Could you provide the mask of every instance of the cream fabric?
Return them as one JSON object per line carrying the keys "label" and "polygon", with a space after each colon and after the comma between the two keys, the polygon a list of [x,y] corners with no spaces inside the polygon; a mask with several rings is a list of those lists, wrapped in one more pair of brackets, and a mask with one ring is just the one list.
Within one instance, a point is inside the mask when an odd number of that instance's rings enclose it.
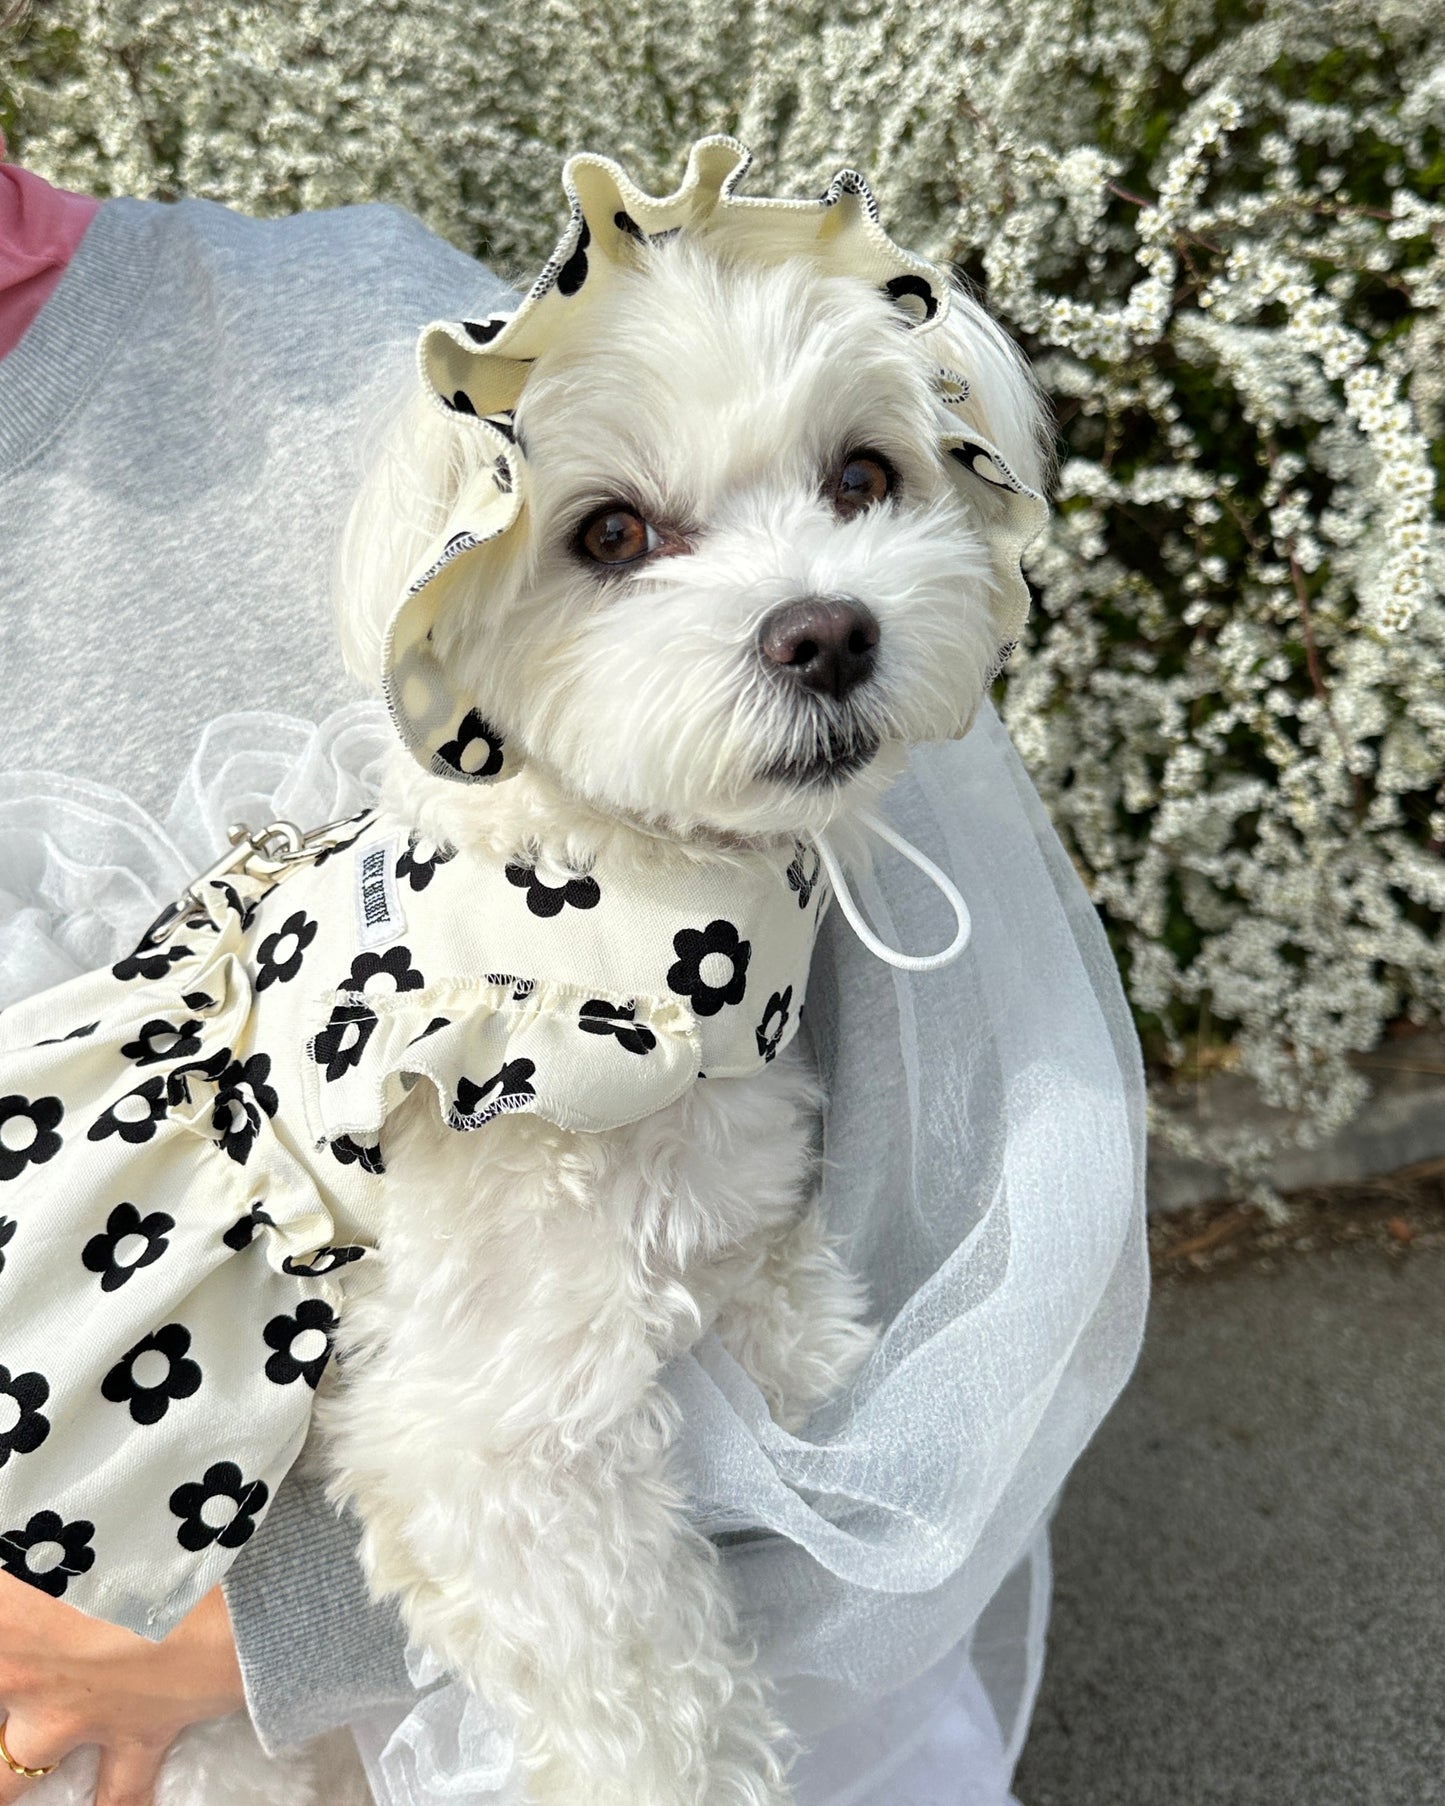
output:
{"label": "cream fabric", "polygon": [[[764,264],[804,258],[826,273],[862,278],[886,292],[911,330],[926,333],[947,318],[948,284],[937,267],[895,245],[883,230],[871,190],[857,171],[841,170],[818,200],[772,199],[738,194],[752,159],[732,137],[713,136],[693,145],[680,188],[666,198],[649,197],[612,160],[588,154],[570,158],[562,176],[572,215],[557,248],[516,310],[427,328],[418,346],[422,380],[440,407],[481,440],[486,460],[458,497],[446,524],[422,560],[390,623],[383,655],[384,689],[396,729],[420,763],[440,776],[468,782],[500,782],[521,769],[525,750],[484,719],[432,651],[432,631],[448,590],[436,580],[467,554],[510,530],[523,514],[528,486],[526,455],[513,418],[532,364],[560,339],[585,334],[588,312],[635,258],[637,245],[683,231],[723,247],[729,256]],[[939,456],[978,512],[995,582],[991,602],[998,634],[997,672],[1018,641],[1030,605],[1019,557],[1046,521],[1047,505],[961,413],[969,395],[968,374],[940,367],[935,372]]]}
{"label": "cream fabric", "polygon": [[572,1131],[604,1131],[666,1107],[706,1074],[717,1080],[760,1071],[797,1032],[814,937],[829,896],[816,851],[788,841],[772,852],[685,853],[660,846],[647,872],[601,860],[580,872],[532,847],[501,859],[432,844],[384,812],[367,812],[312,857],[269,878],[236,873],[198,886],[200,907],[116,962],[17,1005],[0,1017],[0,1318],[0,1567],[55,1597],[152,1637],[162,1636],[218,1580],[255,1529],[303,1442],[347,1294],[375,1272],[387,1118],[413,1085],[425,1079],[450,1130],[475,1132],[505,1112],[533,1111]]}

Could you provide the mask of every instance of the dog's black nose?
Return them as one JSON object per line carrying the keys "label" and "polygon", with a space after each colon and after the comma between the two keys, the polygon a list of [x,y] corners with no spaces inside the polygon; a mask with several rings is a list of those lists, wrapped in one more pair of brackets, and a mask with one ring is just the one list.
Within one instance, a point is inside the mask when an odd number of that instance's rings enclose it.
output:
{"label": "dog's black nose", "polygon": [[787,673],[804,688],[840,699],[872,673],[881,631],[877,619],[865,605],[851,598],[810,597],[779,606],[765,617],[759,629],[759,645],[764,657]]}

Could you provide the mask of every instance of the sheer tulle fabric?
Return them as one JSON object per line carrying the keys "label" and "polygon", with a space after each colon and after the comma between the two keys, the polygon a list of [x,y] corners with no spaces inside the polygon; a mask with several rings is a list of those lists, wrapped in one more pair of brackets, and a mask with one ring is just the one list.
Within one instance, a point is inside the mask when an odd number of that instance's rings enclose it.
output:
{"label": "sheer tulle fabric", "polygon": [[[875,1801],[1003,1806],[1037,1685],[1048,1594],[1045,1523],[1057,1489],[1132,1367],[1143,1322],[1143,1101],[1137,1046],[1111,958],[1092,910],[997,719],[987,710],[965,741],[924,749],[887,803],[888,820],[953,876],[973,913],[974,938],[960,961],[943,974],[894,972],[862,949],[835,910],[824,928],[808,993],[812,1035],[831,1101],[825,1124],[825,1199],[888,1329],[854,1391],[793,1437],[772,1424],[755,1386],[711,1337],[668,1375],[685,1424],[675,1456],[699,1521],[719,1539],[744,1622],[806,1748],[795,1777],[802,1806],[872,1806]],[[286,817],[304,826],[350,814],[369,798],[391,734],[380,704],[357,703],[313,725],[270,713],[223,715],[207,729],[165,822],[156,822],[115,790],[44,772],[0,775],[0,1005],[115,957],[221,845],[228,822]],[[380,1806],[505,1801],[512,1793],[506,1728],[418,1657],[425,1695],[410,1713],[357,1728]],[[930,948],[947,939],[947,907],[927,880],[890,851],[854,888],[873,926],[893,947]]]}

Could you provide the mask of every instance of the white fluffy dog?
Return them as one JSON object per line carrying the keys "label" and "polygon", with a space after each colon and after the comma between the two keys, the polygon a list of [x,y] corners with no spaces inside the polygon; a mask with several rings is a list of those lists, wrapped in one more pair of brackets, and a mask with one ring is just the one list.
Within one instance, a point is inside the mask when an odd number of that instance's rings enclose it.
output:
{"label": "white fluffy dog", "polygon": [[[877,286],[790,259],[765,267],[686,233],[646,248],[592,311],[585,341],[539,359],[515,415],[532,482],[519,527],[473,553],[435,652],[480,710],[527,745],[526,770],[495,788],[444,782],[398,751],[388,801],[438,841],[505,848],[531,836],[583,867],[599,853],[646,868],[661,842],[731,846],[828,830],[847,858],[860,856],[847,824],[899,774],[910,744],[954,733],[981,701],[999,653],[980,515],[939,456],[938,364],[969,373],[966,417],[1031,485],[1041,483],[1040,408],[1025,366],[982,309],[959,293],[939,330],[913,336]],[[344,1320],[339,1376],[317,1402],[325,1462],[365,1526],[361,1554],[376,1591],[396,1596],[413,1639],[513,1719],[526,1799],[551,1806],[780,1806],[789,1799],[780,1726],[737,1638],[714,1549],[688,1523],[666,1461],[673,1424],[660,1382],[663,1366],[713,1328],[787,1427],[850,1382],[874,1345],[862,1287],[831,1243],[814,1198],[816,1081],[793,1050],[753,1077],[695,1086],[672,1106],[620,1130],[578,1135],[520,1113],[457,1136],[415,1092],[387,1123],[385,1278]],[[406,414],[354,514],[343,554],[339,624],[352,665],[373,677],[385,617],[481,454],[462,426],[427,404]],[[219,1771],[215,1727],[181,1740],[158,1796],[165,1802],[339,1800],[339,1786],[230,1746]],[[34,1796],[46,1801],[84,1783],[61,1773]]]}

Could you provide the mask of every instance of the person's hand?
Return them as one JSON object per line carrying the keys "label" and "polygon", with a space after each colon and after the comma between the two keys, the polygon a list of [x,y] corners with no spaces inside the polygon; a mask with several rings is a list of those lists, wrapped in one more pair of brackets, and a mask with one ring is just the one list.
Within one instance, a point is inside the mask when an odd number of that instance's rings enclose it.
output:
{"label": "person's hand", "polygon": [[[245,1696],[229,1618],[220,1588],[214,1588],[160,1644],[86,1616],[9,1575],[0,1572],[0,1710],[6,1747],[16,1763],[31,1767],[51,1766],[81,1744],[100,1746],[96,1806],[150,1806],[155,1780],[169,1744],[186,1725],[243,1708]],[[0,1806],[22,1799],[38,1783],[16,1775],[0,1762]]]}

